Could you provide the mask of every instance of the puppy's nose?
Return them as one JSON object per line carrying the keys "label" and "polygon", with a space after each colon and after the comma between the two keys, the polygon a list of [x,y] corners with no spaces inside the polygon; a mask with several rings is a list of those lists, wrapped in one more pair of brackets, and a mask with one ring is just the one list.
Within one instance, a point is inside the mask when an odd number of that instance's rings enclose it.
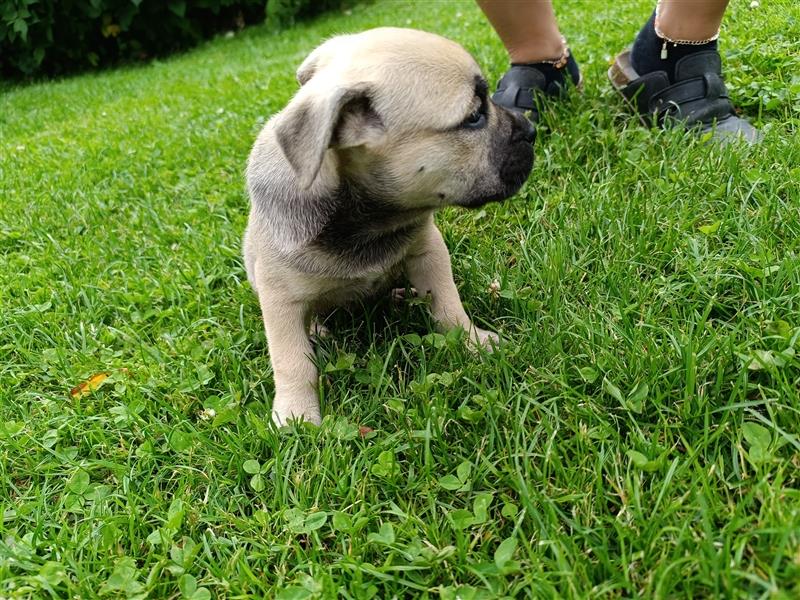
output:
{"label": "puppy's nose", "polygon": [[522,141],[532,144],[535,142],[536,136],[536,128],[533,122],[521,111],[510,111],[514,124],[512,125],[513,129],[513,136],[515,140]]}
{"label": "puppy's nose", "polygon": [[523,136],[525,140],[531,144],[535,143],[536,135],[536,126],[525,117],[523,127]]}

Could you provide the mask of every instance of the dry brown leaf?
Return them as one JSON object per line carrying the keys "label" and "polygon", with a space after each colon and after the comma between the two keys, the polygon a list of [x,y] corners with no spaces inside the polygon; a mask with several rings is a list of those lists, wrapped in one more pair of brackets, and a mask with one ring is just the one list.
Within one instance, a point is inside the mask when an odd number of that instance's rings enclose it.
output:
{"label": "dry brown leaf", "polygon": [[365,436],[375,430],[372,430],[374,429],[367,426],[360,426],[359,429],[359,433],[361,437],[365,437]]}
{"label": "dry brown leaf", "polygon": [[78,399],[96,390],[103,385],[105,381],[109,376],[109,374],[105,372],[101,372],[93,375],[88,379],[72,389],[70,392],[71,398]]}

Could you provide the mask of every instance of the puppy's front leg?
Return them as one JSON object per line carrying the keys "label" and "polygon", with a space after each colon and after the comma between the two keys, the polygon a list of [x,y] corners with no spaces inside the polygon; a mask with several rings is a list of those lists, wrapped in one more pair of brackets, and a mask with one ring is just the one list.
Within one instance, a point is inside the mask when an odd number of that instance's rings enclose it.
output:
{"label": "puppy's front leg", "polygon": [[274,376],[275,392],[272,413],[273,421],[280,426],[285,425],[289,419],[303,419],[319,425],[321,421],[320,409],[317,388],[318,371],[313,361],[313,348],[308,336],[308,308],[305,304],[281,299],[279,295],[273,295],[261,287],[258,292]]}
{"label": "puppy's front leg", "polygon": [[499,335],[479,328],[474,325],[464,310],[457,288],[453,279],[449,252],[439,231],[431,217],[408,256],[405,263],[407,276],[412,285],[422,297],[431,293],[431,310],[433,318],[442,330],[449,330],[459,326],[468,332],[471,342],[491,350],[492,345],[499,342]]}

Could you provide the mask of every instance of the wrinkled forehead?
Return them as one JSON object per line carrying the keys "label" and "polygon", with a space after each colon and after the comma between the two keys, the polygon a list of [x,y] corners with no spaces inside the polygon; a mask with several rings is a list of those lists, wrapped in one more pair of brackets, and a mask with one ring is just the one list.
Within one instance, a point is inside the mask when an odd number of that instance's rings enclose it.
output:
{"label": "wrinkled forehead", "polygon": [[372,100],[374,108],[387,125],[416,125],[420,128],[440,129],[449,127],[461,121],[465,115],[476,108],[475,101],[476,94],[486,90],[486,85],[477,67],[469,68],[465,65],[429,64],[416,62],[382,70],[385,76],[374,82],[376,92]]}
{"label": "wrinkled forehead", "polygon": [[371,99],[373,107],[387,126],[406,129],[411,125],[420,128],[447,128],[458,122],[474,108],[476,92],[487,87],[475,60],[458,44],[436,35],[419,31],[399,29],[377,29],[349,37],[347,47],[340,47],[334,60],[339,75],[352,82],[369,82],[373,91]]}

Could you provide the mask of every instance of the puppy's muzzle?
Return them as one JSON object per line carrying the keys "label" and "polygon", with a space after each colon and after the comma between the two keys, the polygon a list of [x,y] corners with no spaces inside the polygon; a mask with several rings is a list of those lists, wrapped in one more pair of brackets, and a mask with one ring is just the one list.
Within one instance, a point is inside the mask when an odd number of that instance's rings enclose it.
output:
{"label": "puppy's muzzle", "polygon": [[537,132],[535,125],[527,118],[523,116],[521,119],[519,113],[513,113],[515,118],[520,125],[519,133],[524,141],[532,145],[535,143]]}
{"label": "puppy's muzzle", "polygon": [[495,104],[498,123],[493,135],[492,146],[492,157],[497,170],[497,184],[489,189],[477,189],[475,194],[462,199],[458,204],[462,206],[473,208],[492,202],[501,201],[517,193],[528,178],[533,165],[533,146],[536,136],[536,130],[533,124],[523,115]]}
{"label": "puppy's muzzle", "polygon": [[500,170],[500,177],[506,186],[505,194],[510,195],[516,193],[526,180],[532,168],[533,162],[533,147],[536,137],[536,128],[524,115],[513,111],[507,111],[511,121],[511,132],[507,148],[505,159],[502,163]]}

